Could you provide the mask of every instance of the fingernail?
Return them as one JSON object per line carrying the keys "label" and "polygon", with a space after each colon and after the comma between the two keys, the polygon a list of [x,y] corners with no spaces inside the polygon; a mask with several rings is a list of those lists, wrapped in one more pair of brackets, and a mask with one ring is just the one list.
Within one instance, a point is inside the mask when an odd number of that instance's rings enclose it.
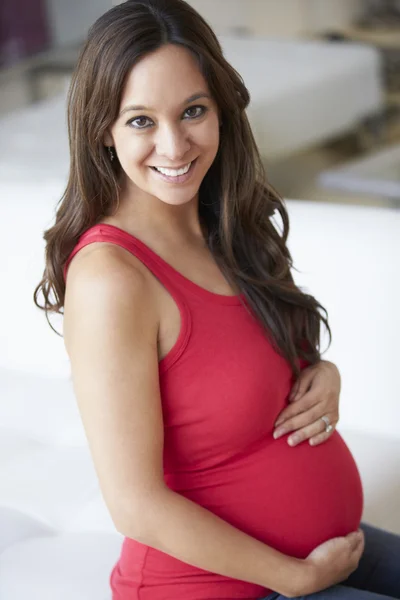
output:
{"label": "fingernail", "polygon": [[280,429],[276,430],[273,434],[274,439],[276,439],[282,436],[285,432],[284,430],[278,430]]}
{"label": "fingernail", "polygon": [[299,442],[299,438],[295,437],[297,436],[293,436],[288,439],[289,446],[290,444],[291,446],[295,445]]}

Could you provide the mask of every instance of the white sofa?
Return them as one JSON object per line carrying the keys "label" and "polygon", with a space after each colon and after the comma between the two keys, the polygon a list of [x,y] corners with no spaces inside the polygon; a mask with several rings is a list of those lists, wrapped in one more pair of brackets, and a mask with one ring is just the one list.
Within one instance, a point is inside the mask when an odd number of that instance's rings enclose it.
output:
{"label": "white sofa", "polygon": [[[3,286],[0,300],[0,600],[111,600],[108,578],[122,544],[122,536],[116,532],[101,495],[72,390],[69,363],[62,339],[50,329],[42,312],[33,305],[32,293],[42,274],[44,243],[41,233],[53,222],[55,206],[61,195],[66,178],[67,156],[64,133],[63,102],[58,98],[0,122],[0,132],[7,143],[0,146],[0,197],[2,218],[0,222],[0,275]],[[399,285],[395,257],[399,255],[400,213],[389,210],[293,201],[287,203],[291,220],[290,246],[300,273],[294,273],[298,282],[309,289],[328,309],[335,340],[325,357],[338,363],[343,379],[340,431],[351,448],[359,465],[364,484],[366,498],[364,520],[400,533],[400,434],[398,428],[400,408],[397,378],[399,323]],[[53,325],[62,333],[62,317],[52,319]]]}
{"label": "white sofa", "polygon": [[251,95],[251,101],[248,112],[258,146],[266,159],[275,161],[351,131],[364,122],[378,122],[384,110],[381,57],[379,51],[371,46],[353,43],[331,43],[320,40],[285,39],[256,37],[238,38],[219,36],[226,57],[243,77]]}

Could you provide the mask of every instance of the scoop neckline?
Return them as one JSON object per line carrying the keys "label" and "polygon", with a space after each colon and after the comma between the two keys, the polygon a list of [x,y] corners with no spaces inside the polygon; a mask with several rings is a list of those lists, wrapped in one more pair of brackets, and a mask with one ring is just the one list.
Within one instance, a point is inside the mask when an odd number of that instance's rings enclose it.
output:
{"label": "scoop neckline", "polygon": [[88,229],[88,233],[97,229],[101,232],[101,229],[105,229],[110,233],[118,234],[125,237],[128,241],[133,243],[140,248],[164,268],[169,271],[172,277],[178,278],[181,283],[185,288],[206,300],[229,305],[241,305],[245,298],[244,292],[234,295],[229,295],[219,294],[206,289],[189,279],[173,267],[145,243],[134,235],[119,227],[108,223],[99,223]]}

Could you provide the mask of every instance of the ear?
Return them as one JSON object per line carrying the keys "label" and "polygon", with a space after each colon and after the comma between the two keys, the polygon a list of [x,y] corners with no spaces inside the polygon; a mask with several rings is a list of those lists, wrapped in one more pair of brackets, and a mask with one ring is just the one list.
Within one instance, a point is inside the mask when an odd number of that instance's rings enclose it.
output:
{"label": "ear", "polygon": [[112,137],[108,130],[106,131],[103,137],[103,143],[106,147],[113,146],[115,145]]}

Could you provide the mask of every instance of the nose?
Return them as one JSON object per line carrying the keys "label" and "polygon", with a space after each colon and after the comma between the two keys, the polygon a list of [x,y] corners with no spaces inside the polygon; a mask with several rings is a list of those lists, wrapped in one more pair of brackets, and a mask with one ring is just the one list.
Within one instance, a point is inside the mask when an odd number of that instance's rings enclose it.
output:
{"label": "nose", "polygon": [[168,125],[160,126],[157,132],[155,141],[156,151],[158,155],[166,158],[171,163],[175,163],[181,160],[187,153],[190,149],[191,145],[188,139],[187,132],[183,126],[173,124],[175,125]]}

